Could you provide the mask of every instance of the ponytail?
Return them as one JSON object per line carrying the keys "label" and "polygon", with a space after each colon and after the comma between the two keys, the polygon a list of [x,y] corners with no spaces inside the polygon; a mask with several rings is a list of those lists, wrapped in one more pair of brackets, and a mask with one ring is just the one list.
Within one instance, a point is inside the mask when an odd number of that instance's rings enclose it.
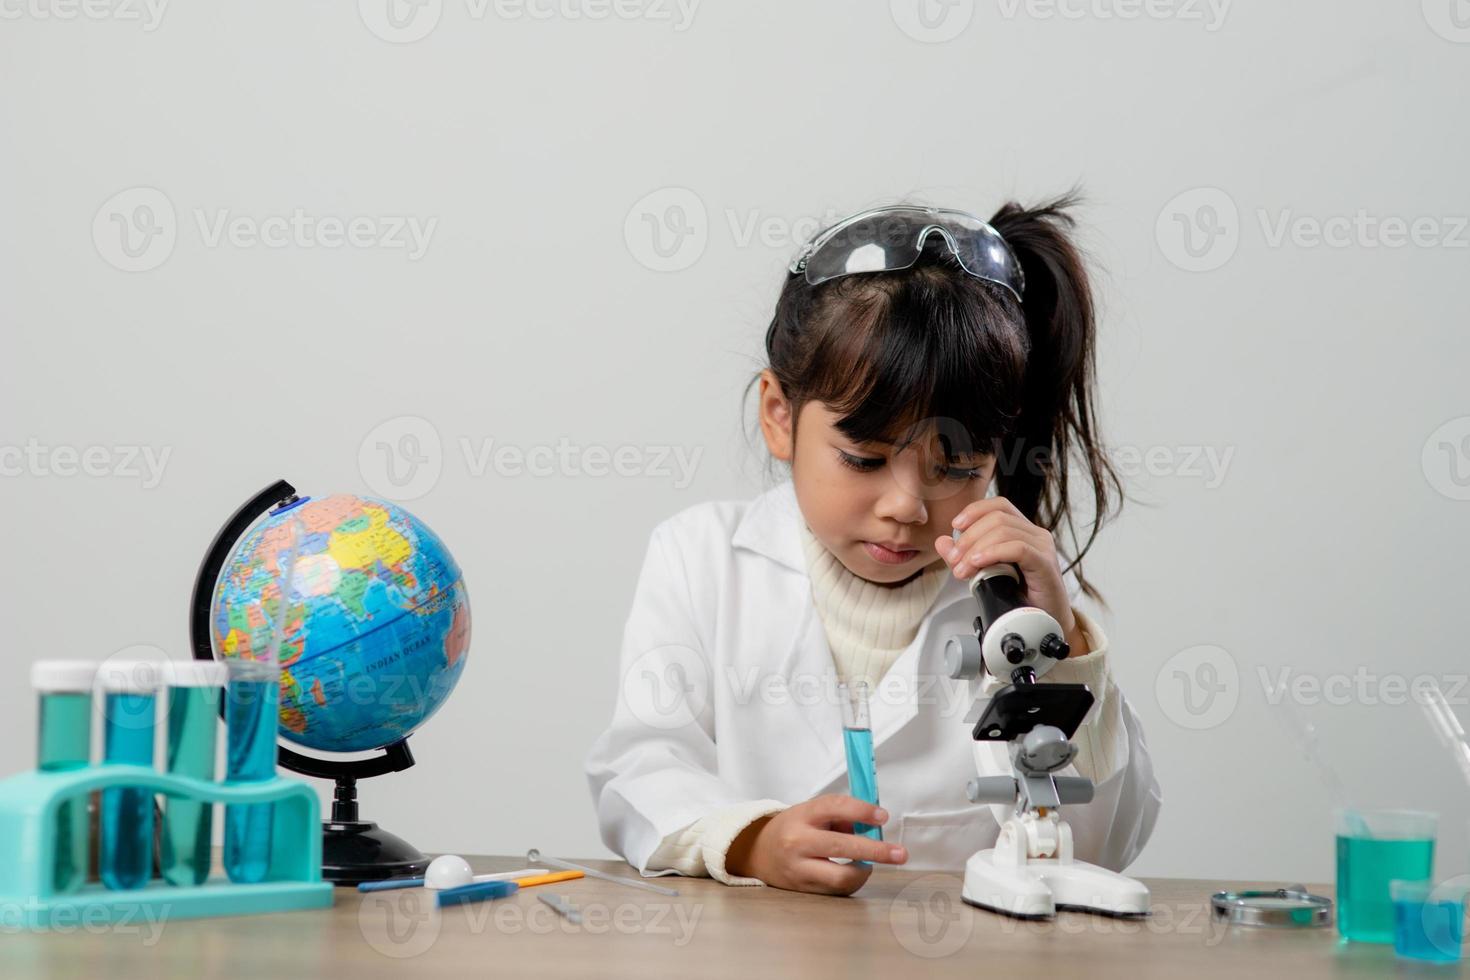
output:
{"label": "ponytail", "polygon": [[[989,221],[1015,252],[1025,276],[1022,311],[1030,343],[1020,410],[1013,433],[1002,438],[997,468],[997,493],[1009,499],[1030,520],[1056,534],[1065,522],[1071,539],[1070,550],[1058,538],[1058,549],[1075,555],[1065,570],[1074,570],[1083,593],[1101,603],[1101,595],[1082,574],[1081,562],[1106,520],[1119,509],[1124,495],[1121,482],[1101,446],[1096,424],[1095,393],[1095,324],[1093,299],[1082,256],[1071,237],[1075,222],[1069,211],[1080,202],[1076,190],[1029,209],[1008,201]],[[1069,460],[1084,463],[1092,490],[1093,517],[1086,541],[1080,543],[1073,517]]]}

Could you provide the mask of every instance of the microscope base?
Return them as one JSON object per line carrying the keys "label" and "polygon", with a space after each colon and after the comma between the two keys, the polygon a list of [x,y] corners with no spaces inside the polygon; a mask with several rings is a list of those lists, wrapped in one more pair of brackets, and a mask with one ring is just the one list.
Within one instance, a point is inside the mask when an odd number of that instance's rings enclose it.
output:
{"label": "microscope base", "polygon": [[1127,917],[1143,917],[1149,914],[1150,900],[1147,887],[1133,879],[1084,862],[1037,858],[1029,859],[1023,868],[997,863],[995,848],[976,852],[967,862],[961,898],[968,904],[1018,918],[1033,919],[1053,917],[1058,908]]}

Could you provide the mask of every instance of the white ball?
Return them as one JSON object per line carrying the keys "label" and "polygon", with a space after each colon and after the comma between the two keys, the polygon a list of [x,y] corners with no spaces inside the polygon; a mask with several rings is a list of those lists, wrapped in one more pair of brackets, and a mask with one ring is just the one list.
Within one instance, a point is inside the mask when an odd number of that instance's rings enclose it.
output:
{"label": "white ball", "polygon": [[429,889],[449,889],[473,883],[473,873],[466,859],[456,855],[442,855],[433,859],[429,865],[425,875],[425,887]]}

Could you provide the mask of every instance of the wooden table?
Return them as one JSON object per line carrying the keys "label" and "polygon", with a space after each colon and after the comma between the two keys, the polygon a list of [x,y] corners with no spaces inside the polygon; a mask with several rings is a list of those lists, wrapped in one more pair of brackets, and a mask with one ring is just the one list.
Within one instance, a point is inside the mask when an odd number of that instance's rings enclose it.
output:
{"label": "wooden table", "polygon": [[[1389,946],[1341,943],[1334,928],[1290,930],[1227,928],[1211,920],[1208,896],[1223,887],[1278,887],[1286,883],[1145,879],[1154,894],[1152,918],[1130,921],[1064,912],[1051,922],[1021,922],[961,904],[959,875],[880,869],[853,898],[813,896],[770,888],[733,888],[705,879],[667,877],[651,880],[679,888],[677,899],[593,879],[529,888],[508,899],[431,913],[431,896],[420,889],[368,894],[338,888],[332,909],[220,919],[139,922],[115,931],[83,930],[64,935],[16,933],[12,923],[0,937],[0,977],[147,978],[151,980],[295,980],[310,977],[355,980],[410,975],[419,980],[487,975],[633,977],[882,977],[888,980],[927,977],[1173,978],[1380,977],[1396,972],[1457,976],[1456,967],[1400,966]],[[571,897],[586,917],[579,927],[566,922],[536,897],[548,893]],[[477,872],[512,870],[526,863],[515,857],[471,858]],[[590,865],[624,876],[636,874],[619,861],[587,861]],[[1312,885],[1312,891],[1331,896],[1331,886]]]}

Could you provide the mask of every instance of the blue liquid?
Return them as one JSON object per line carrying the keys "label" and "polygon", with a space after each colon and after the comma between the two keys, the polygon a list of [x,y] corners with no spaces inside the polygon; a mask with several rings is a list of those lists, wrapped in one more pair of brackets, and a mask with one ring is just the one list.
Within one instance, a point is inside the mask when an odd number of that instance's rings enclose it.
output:
{"label": "blue liquid", "polygon": [[[227,782],[253,782],[273,779],[276,775],[278,712],[278,685],[276,681],[232,679],[227,688],[226,717],[227,739]],[[224,854],[225,868],[230,881],[237,883],[251,883],[265,880],[269,868],[272,839],[273,804],[234,804],[226,807]]]}
{"label": "blue liquid", "polygon": [[[874,805],[879,805],[871,729],[843,728],[847,763],[850,795]],[[854,833],[879,841],[883,840],[881,827],[855,822]]]}
{"label": "blue liquid", "polygon": [[[130,787],[109,787],[102,793],[100,876],[108,889],[124,890],[142,887],[151,877],[154,828],[153,793],[145,789]],[[153,694],[109,693],[106,697],[105,760],[110,763],[127,763],[152,767],[153,761],[155,698]]]}
{"label": "blue liquid", "polygon": [[1431,903],[1396,901],[1394,905],[1395,932],[1394,937],[1395,950],[1398,955],[1415,959],[1439,962],[1455,962],[1460,959],[1463,936],[1464,906],[1462,902],[1440,901]]}
{"label": "blue liquid", "polygon": [[[38,768],[44,771],[68,771],[86,767],[89,760],[92,704],[90,694],[77,692],[51,692],[42,694],[39,701]],[[64,800],[57,808],[52,883],[58,893],[74,892],[84,883],[87,873],[89,853],[89,821],[85,796]]]}
{"label": "blue liquid", "polygon": [[[212,782],[215,772],[218,688],[184,686],[170,688],[166,771]],[[207,880],[211,861],[213,803],[172,797],[166,801],[161,838],[161,873],[165,880],[176,886],[200,885]]]}
{"label": "blue liquid", "polygon": [[1337,875],[1338,931],[1347,939],[1361,942],[1392,943],[1395,935],[1395,913],[1390,892],[1390,880],[1397,879],[1413,881],[1426,880],[1432,877],[1434,839],[1373,839],[1338,835],[1337,840]]}

